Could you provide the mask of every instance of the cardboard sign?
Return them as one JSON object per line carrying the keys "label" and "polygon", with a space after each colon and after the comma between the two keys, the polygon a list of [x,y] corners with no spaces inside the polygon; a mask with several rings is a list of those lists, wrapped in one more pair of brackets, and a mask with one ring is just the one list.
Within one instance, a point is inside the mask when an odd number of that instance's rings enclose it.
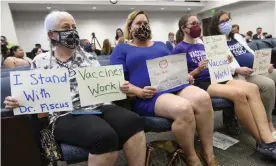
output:
{"label": "cardboard sign", "polygon": [[77,75],[76,76],[78,84],[80,99],[81,106],[83,107],[96,104],[108,102],[119,100],[126,99],[126,94],[122,93],[120,89],[121,84],[125,82],[123,69],[122,65],[114,65],[110,66],[93,67],[81,68],[77,68],[76,71]]}
{"label": "cardboard sign", "polygon": [[147,60],[147,66],[151,84],[151,86],[155,87],[158,91],[162,91],[172,89],[176,87],[180,86],[184,84],[188,84],[187,77],[188,79],[188,72],[187,67],[186,54],[177,54],[175,55],[171,55],[158,58],[150,60]]}
{"label": "cardboard sign", "polygon": [[253,68],[254,72],[250,75],[255,75],[267,73],[268,72],[269,64],[270,66],[271,56],[271,49],[261,49],[263,50],[259,50],[255,51],[255,55],[254,59]]}
{"label": "cardboard sign", "polygon": [[222,82],[233,79],[229,65],[228,56],[228,48],[225,35],[220,35],[216,36],[211,36],[203,37],[204,47],[205,45],[206,56],[209,62],[208,61],[208,65],[211,81],[211,83],[215,83]]}
{"label": "cardboard sign", "polygon": [[20,105],[19,108],[14,109],[14,115],[29,114],[33,114],[49,112],[70,111],[73,109],[72,104],[70,88],[69,75],[67,69],[54,69],[50,70],[40,70],[20,71],[10,72],[11,95],[18,100]]}

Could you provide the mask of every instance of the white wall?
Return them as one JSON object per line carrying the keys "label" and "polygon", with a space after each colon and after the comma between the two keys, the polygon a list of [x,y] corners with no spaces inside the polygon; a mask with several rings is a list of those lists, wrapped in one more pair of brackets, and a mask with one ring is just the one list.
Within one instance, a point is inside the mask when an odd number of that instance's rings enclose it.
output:
{"label": "white wall", "polygon": [[[129,12],[73,12],[71,13],[75,18],[77,23],[77,27],[81,38],[91,39],[91,33],[95,32],[98,39],[102,46],[102,42],[106,37],[113,41],[115,37],[115,32],[117,28],[124,28],[125,21]],[[32,50],[35,43],[41,43],[44,49],[48,49],[48,43],[44,29],[43,24],[44,19],[47,13],[35,12],[15,12],[13,13],[17,36],[18,36],[19,44],[24,48],[26,52]],[[176,32],[178,28],[177,24],[179,19],[185,13],[181,12],[151,12],[153,13],[148,13],[153,34],[153,40],[157,40],[166,41],[169,32]]]}
{"label": "white wall", "polygon": [[17,38],[15,29],[12,14],[9,5],[7,2],[1,2],[1,35],[4,35],[8,40],[10,42],[14,44],[18,44],[18,40]]}
{"label": "white wall", "polygon": [[[235,4],[216,9],[218,11],[221,9],[231,13],[232,20],[232,24],[238,24],[240,27],[240,33],[244,34],[248,31],[253,31],[253,33],[256,33],[256,28],[258,27],[262,27],[264,32],[271,34],[275,37],[276,35],[276,30],[275,32],[276,27],[275,10],[276,10],[275,3],[274,1],[259,2],[255,2],[251,1],[252,2],[242,2]],[[211,17],[211,15],[210,11],[208,11],[198,15],[201,19]]]}

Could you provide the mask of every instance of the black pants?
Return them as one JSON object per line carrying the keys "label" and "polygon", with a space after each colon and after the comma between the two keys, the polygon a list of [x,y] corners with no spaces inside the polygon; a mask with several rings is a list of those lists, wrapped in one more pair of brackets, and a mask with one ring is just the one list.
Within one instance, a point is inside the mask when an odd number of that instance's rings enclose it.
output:
{"label": "black pants", "polygon": [[78,146],[88,150],[92,154],[101,154],[105,153],[119,150],[125,142],[134,135],[139,132],[144,130],[144,122],[142,117],[135,113],[118,106],[114,105],[108,105],[102,107],[103,115],[73,115],[69,114],[59,118],[56,122],[54,132],[55,138],[58,142],[65,143],[72,145]]}

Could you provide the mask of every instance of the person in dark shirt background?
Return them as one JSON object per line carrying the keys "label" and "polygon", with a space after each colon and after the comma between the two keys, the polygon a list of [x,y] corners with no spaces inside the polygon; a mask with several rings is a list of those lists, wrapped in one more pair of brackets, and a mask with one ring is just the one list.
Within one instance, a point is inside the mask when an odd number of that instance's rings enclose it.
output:
{"label": "person in dark shirt background", "polygon": [[259,26],[256,30],[256,31],[258,33],[253,35],[253,40],[264,39],[265,38],[262,33],[262,28],[260,27]]}
{"label": "person in dark shirt background", "polygon": [[175,37],[174,33],[170,32],[168,35],[168,39],[169,39],[166,43],[166,45],[170,52],[171,51],[172,51],[175,46],[175,42],[174,37]]}

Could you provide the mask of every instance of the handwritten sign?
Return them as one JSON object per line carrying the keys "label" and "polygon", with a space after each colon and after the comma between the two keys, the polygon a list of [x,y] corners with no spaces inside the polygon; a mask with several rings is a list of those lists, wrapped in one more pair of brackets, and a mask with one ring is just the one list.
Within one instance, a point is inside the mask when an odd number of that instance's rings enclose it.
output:
{"label": "handwritten sign", "polygon": [[69,77],[68,70],[60,69],[56,70],[55,68],[51,70],[41,70],[19,71],[11,72],[10,75],[11,92],[12,96],[18,99],[20,105],[19,108],[14,109],[14,115],[29,114],[33,114],[49,112],[70,111],[73,109],[72,104],[70,89]]}
{"label": "handwritten sign", "polygon": [[114,65],[110,66],[92,67],[84,68],[80,68],[76,69],[77,74],[76,76],[78,84],[81,104],[82,107],[91,105],[119,100],[126,99],[126,95],[120,90],[120,85],[124,83],[125,79],[124,78],[124,74],[123,70],[122,65]]}
{"label": "handwritten sign", "polygon": [[233,79],[229,65],[228,56],[228,48],[225,35],[220,35],[216,36],[211,36],[203,37],[204,47],[205,45],[206,56],[209,62],[208,61],[208,65],[211,81],[211,83],[215,83],[222,82]]}
{"label": "handwritten sign", "polygon": [[150,79],[151,85],[151,86],[156,87],[158,91],[162,91],[174,88],[188,83],[187,79],[188,75],[187,64],[186,58],[186,54],[177,54],[175,55],[171,55],[158,58],[146,61]]}
{"label": "handwritten sign", "polygon": [[250,75],[256,75],[266,73],[268,72],[269,64],[270,66],[271,56],[271,49],[261,49],[263,50],[259,50],[255,51],[255,55],[254,59],[253,68],[254,72]]}

